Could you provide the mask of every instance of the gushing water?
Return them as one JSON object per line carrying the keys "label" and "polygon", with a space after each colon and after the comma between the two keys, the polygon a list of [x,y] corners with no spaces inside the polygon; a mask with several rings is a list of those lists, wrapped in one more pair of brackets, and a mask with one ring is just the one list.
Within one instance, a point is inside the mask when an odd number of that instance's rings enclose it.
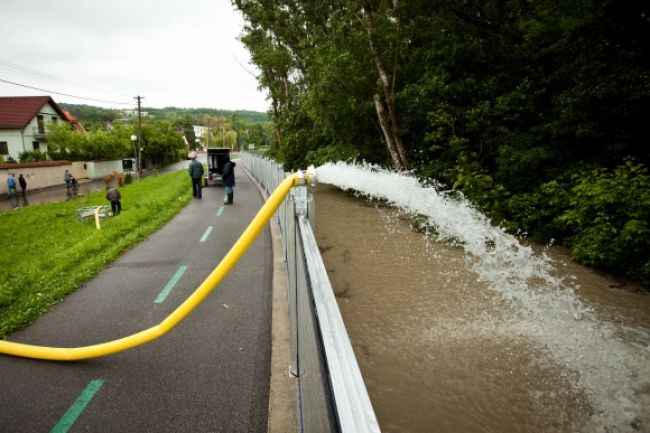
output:
{"label": "gushing water", "polygon": [[599,317],[597,313],[577,295],[570,277],[559,277],[551,259],[544,253],[535,253],[533,249],[498,227],[493,226],[488,219],[465,200],[454,197],[434,187],[425,186],[412,176],[378,168],[373,165],[324,164],[318,168],[319,181],[345,189],[352,189],[365,196],[381,199],[406,212],[423,216],[435,230],[437,240],[462,245],[478,281],[497,294],[500,302],[505,302],[516,314],[506,320],[494,318],[487,314],[475,323],[481,324],[471,331],[477,334],[524,338],[552,357],[555,362],[574,373],[577,388],[586,396],[592,409],[587,431],[620,432],[650,431],[650,333],[647,328],[623,326]]}

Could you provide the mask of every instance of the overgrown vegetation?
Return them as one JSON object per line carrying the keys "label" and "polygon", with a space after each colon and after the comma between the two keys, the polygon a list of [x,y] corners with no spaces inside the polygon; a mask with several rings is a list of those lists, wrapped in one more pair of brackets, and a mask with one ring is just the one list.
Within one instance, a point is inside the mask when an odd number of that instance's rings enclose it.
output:
{"label": "overgrown vegetation", "polygon": [[77,218],[75,210],[84,206],[107,205],[103,190],[71,201],[31,206],[0,214],[0,236],[3,240],[3,253],[0,257],[0,323],[0,338],[5,338],[10,333],[27,325],[94,276],[126,250],[142,240],[170,219],[191,200],[185,171],[178,171],[168,174],[145,178],[121,188],[123,211],[118,217],[101,220],[101,230],[96,229],[94,222],[81,223]]}
{"label": "overgrown vegetation", "polygon": [[569,247],[578,261],[650,284],[650,245],[647,190],[650,147],[645,127],[650,113],[650,4],[636,0],[496,0],[474,1],[423,0],[232,0],[248,22],[242,37],[261,73],[259,81],[270,94],[275,133],[271,153],[290,170],[331,160],[356,158],[413,171],[423,179],[434,179],[458,189],[500,223],[517,233],[521,230],[543,243],[553,239]]}

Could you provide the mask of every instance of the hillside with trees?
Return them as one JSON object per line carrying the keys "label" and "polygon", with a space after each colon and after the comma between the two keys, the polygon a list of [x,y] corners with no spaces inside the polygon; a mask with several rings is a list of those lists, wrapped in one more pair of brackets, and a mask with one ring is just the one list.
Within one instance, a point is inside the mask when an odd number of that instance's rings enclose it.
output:
{"label": "hillside with trees", "polygon": [[434,179],[463,193],[497,222],[513,232],[525,233],[541,242],[556,241],[570,248],[574,258],[585,264],[650,284],[650,148],[645,127],[650,115],[650,3],[633,0],[538,0],[486,0],[482,1],[406,0],[231,0],[247,20],[242,38],[261,74],[258,81],[270,93],[274,134],[271,153],[289,169],[332,160],[361,159],[411,172],[423,179]]}
{"label": "hillside with trees", "polygon": [[[266,113],[244,110],[233,110],[202,108],[183,108],[173,107],[157,108],[143,107],[142,111],[147,112],[148,116],[163,118],[170,120],[181,118],[189,117],[196,120],[200,123],[202,118],[206,115],[226,118],[230,118],[234,117],[250,123],[261,123],[268,122],[269,119]],[[111,122],[124,117],[124,110],[120,109],[111,109],[81,104],[74,104],[60,103],[59,105],[65,110],[71,113],[81,120],[85,124],[97,124],[108,121]],[[132,108],[127,111],[133,111]]]}
{"label": "hillside with trees", "polygon": [[[272,132],[271,125],[266,114],[250,111],[239,111],[197,108],[188,109],[171,107],[160,109],[143,107],[141,111],[146,113],[141,119],[142,159],[153,166],[166,165],[185,158],[188,148],[193,149],[201,145],[206,146],[239,148],[250,143],[260,146],[268,145]],[[133,144],[129,138],[137,132],[137,118],[132,110],[108,109],[86,105],[60,104],[63,109],[69,111],[81,121],[87,132],[83,134],[72,130],[64,125],[49,125],[50,130],[48,146],[50,158],[75,160],[127,158],[133,156]],[[205,126],[207,131],[202,143],[197,143],[193,126]]]}

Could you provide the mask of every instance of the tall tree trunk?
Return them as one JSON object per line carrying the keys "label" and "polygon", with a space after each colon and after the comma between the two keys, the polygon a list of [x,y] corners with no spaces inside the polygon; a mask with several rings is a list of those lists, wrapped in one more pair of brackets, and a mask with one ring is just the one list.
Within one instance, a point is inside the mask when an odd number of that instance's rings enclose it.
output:
{"label": "tall tree trunk", "polygon": [[406,169],[399,153],[397,150],[397,146],[394,140],[394,136],[390,129],[390,121],[385,111],[383,103],[379,94],[375,94],[373,98],[379,122],[389,154],[393,162],[394,167],[400,170]]}
{"label": "tall tree trunk", "polygon": [[[369,46],[378,75],[383,97],[378,94],[374,94],[374,101],[379,121],[386,143],[389,153],[393,161],[395,168],[399,170],[404,170],[408,169],[408,160],[403,142],[401,136],[397,112],[394,97],[394,90],[397,71],[397,62],[398,56],[396,52],[392,79],[390,78],[378,49],[374,43],[373,34],[372,10],[368,7],[363,10],[363,22],[365,26],[368,39]],[[396,7],[398,1],[395,0],[392,5]]]}
{"label": "tall tree trunk", "polygon": [[279,151],[281,142],[280,117],[281,116],[278,99],[272,96],[272,109],[274,120],[273,122],[275,135],[275,140],[273,145],[272,143],[272,147],[276,152]]}

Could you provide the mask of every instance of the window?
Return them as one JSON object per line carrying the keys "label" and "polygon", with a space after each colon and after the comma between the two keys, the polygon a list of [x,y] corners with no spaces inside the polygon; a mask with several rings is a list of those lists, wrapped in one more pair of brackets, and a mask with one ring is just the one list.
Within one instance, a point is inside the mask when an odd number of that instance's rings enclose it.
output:
{"label": "window", "polygon": [[56,123],[58,119],[56,116],[52,116],[51,118],[52,122]]}
{"label": "window", "polygon": [[0,142],[0,155],[7,155],[9,154],[8,149],[8,143],[4,141]]}
{"label": "window", "polygon": [[45,130],[44,119],[42,115],[37,115],[38,133],[40,134],[44,134],[45,132]]}
{"label": "window", "polygon": [[33,150],[38,151],[40,146],[40,143],[37,141],[33,141],[32,146],[33,144]]}

